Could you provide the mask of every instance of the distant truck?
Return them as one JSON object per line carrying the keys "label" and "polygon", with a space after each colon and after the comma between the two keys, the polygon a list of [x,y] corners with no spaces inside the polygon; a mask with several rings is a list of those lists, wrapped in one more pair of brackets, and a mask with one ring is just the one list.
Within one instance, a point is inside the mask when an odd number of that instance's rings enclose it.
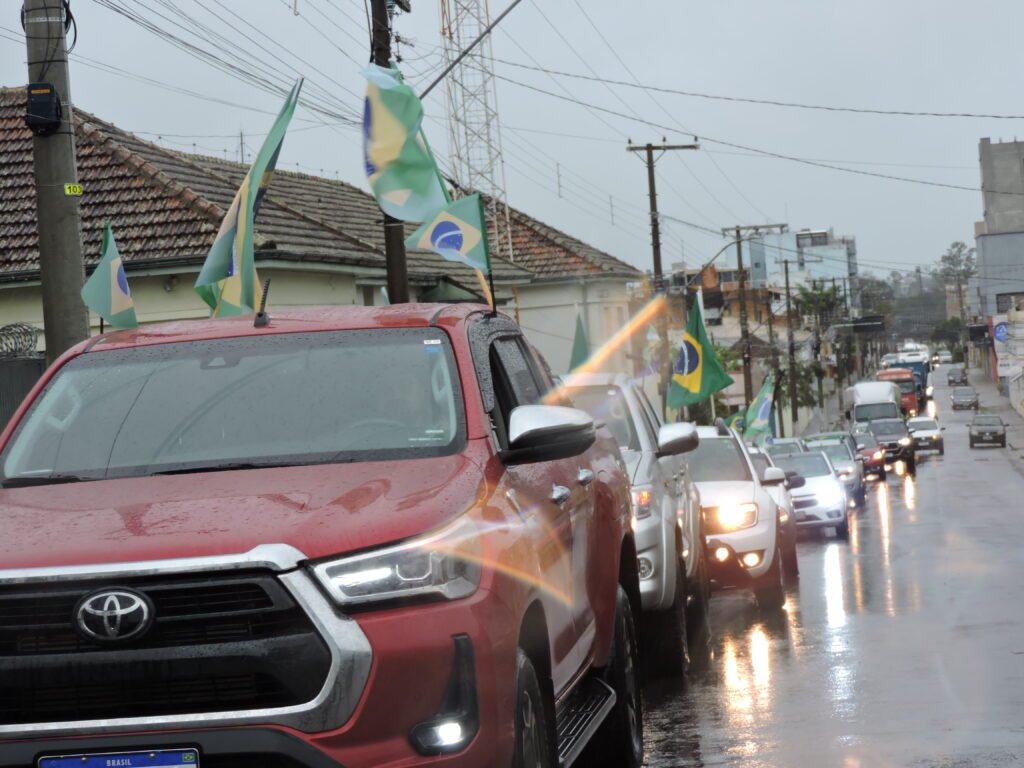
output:
{"label": "distant truck", "polygon": [[924,403],[927,398],[926,388],[928,383],[928,376],[931,370],[930,360],[926,352],[919,353],[904,353],[900,355],[895,365],[901,368],[909,369],[914,372],[918,380],[918,389],[917,393],[919,404],[923,407]]}
{"label": "distant truck", "polygon": [[886,369],[878,372],[876,378],[880,382],[892,382],[900,388],[902,406],[905,416],[910,417],[917,416],[919,409],[918,388],[914,371],[910,368],[899,367]]}
{"label": "distant truck", "polygon": [[847,404],[846,419],[853,423],[866,423],[879,419],[902,418],[902,393],[898,385],[890,381],[859,382],[847,389],[845,401]]}

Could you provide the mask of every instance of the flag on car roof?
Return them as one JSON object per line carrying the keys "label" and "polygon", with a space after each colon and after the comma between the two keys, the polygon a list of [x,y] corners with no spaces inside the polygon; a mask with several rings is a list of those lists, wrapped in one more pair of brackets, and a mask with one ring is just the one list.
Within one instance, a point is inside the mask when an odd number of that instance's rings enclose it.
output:
{"label": "flag on car roof", "polygon": [[743,435],[746,439],[757,438],[771,431],[771,422],[774,394],[774,380],[773,375],[769,374],[755,399],[751,403],[746,413],[745,424]]}
{"label": "flag on car roof", "polygon": [[570,371],[574,370],[585,363],[590,356],[589,345],[581,315],[577,314],[575,331],[569,367]]}
{"label": "flag on car roof", "polygon": [[101,259],[90,277],[81,288],[81,296],[86,305],[113,327],[117,329],[135,328],[138,324],[133,301],[123,265],[110,225],[105,223],[102,238]]}
{"label": "flag on car roof", "polygon": [[222,222],[217,235],[195,284],[195,290],[211,310],[211,317],[223,317],[254,312],[259,303],[260,287],[255,268],[254,249],[254,220],[273,175],[286,132],[296,107],[303,81],[301,77],[294,85],[235,196]]}
{"label": "flag on car roof", "polygon": [[371,64],[362,72],[368,81],[363,118],[365,172],[374,195],[383,212],[399,220],[413,222],[424,222],[448,203],[433,156],[422,135],[423,107],[417,95],[405,82],[396,67],[387,68]]}
{"label": "flag on car roof", "polygon": [[673,374],[667,398],[667,406],[674,408],[692,405],[700,402],[732,384],[733,380],[723,369],[718,359],[713,346],[706,335],[699,304],[695,300],[684,334],[684,340],[673,368]]}
{"label": "flag on car roof", "polygon": [[433,251],[448,260],[461,263],[486,275],[491,271],[485,216],[482,199],[479,194],[473,194],[450,203],[439,211],[435,210],[433,217],[421,225],[405,242],[408,248]]}

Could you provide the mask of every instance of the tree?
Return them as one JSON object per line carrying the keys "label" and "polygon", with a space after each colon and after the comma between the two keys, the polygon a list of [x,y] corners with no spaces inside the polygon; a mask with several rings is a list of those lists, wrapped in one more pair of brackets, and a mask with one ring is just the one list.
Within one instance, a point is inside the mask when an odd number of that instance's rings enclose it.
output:
{"label": "tree", "polygon": [[858,276],[858,283],[863,313],[869,315],[874,314],[889,315],[892,310],[894,293],[893,284],[867,274]]}
{"label": "tree", "polygon": [[939,272],[948,284],[953,283],[956,288],[960,320],[966,324],[966,317],[964,295],[964,287],[970,277],[976,275],[977,271],[975,253],[975,248],[969,248],[963,241],[954,241],[940,259],[939,266]]}

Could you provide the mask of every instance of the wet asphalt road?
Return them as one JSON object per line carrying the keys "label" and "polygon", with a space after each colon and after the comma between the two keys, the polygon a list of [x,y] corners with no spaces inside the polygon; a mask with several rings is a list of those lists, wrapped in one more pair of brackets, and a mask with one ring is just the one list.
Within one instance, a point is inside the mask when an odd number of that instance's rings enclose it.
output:
{"label": "wet asphalt road", "polygon": [[[920,463],[916,480],[891,473],[886,483],[872,483],[866,508],[857,513],[848,544],[828,535],[808,537],[799,543],[800,580],[790,586],[785,609],[773,615],[760,612],[747,592],[715,594],[711,616],[713,637],[708,654],[686,684],[651,684],[647,692],[646,765],[651,768],[718,765],[865,768],[906,765],[915,768],[974,768],[1024,765],[1024,458],[1019,450],[967,447],[968,412],[950,412],[943,368],[936,398],[946,443],[945,457],[932,456]],[[1009,439],[1024,449],[1024,430],[1015,414],[996,410],[1015,425]],[[997,402],[993,388],[980,385],[983,406]]]}

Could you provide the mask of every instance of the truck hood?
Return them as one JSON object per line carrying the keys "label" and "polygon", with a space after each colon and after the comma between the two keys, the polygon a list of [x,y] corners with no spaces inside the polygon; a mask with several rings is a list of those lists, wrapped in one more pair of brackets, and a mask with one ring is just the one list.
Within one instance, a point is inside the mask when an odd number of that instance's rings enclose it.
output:
{"label": "truck hood", "polygon": [[312,559],[378,546],[434,529],[468,509],[484,494],[485,441],[471,441],[463,453],[439,458],[245,470],[108,480],[0,490],[0,569],[51,567],[131,562],[246,553],[259,545],[284,543]]}

